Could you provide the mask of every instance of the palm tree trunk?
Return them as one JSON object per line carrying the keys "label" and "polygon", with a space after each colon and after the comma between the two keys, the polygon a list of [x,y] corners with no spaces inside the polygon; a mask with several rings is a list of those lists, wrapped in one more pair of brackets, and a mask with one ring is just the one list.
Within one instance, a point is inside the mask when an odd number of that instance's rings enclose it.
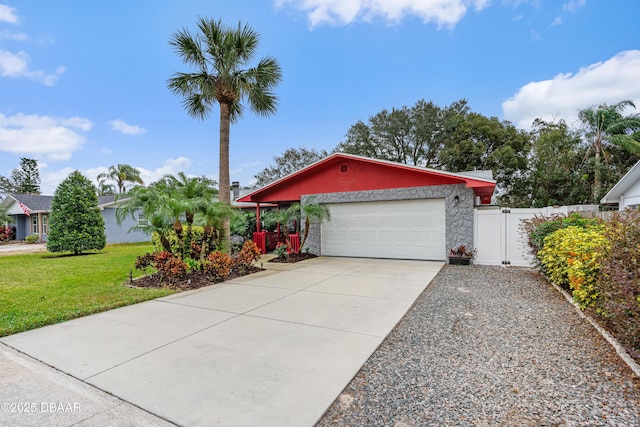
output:
{"label": "palm tree trunk", "polygon": [[597,143],[594,148],[595,160],[594,181],[593,194],[592,199],[593,197],[593,203],[598,203],[598,197],[600,192],[601,184],[600,158],[601,156],[600,147]]}
{"label": "palm tree trunk", "polygon": [[[230,104],[225,102],[220,102],[220,127],[219,168],[219,200],[224,203],[230,204],[230,187],[229,164],[229,149],[230,127]],[[230,253],[230,216],[224,215],[221,240],[221,246],[225,252]]]}

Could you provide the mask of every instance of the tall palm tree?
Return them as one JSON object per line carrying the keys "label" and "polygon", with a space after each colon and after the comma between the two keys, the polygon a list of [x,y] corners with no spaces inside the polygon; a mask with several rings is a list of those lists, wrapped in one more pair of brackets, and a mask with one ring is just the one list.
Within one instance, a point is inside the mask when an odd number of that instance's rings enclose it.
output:
{"label": "tall palm tree", "polygon": [[128,182],[132,183],[145,184],[140,176],[140,171],[132,166],[125,164],[111,165],[107,172],[99,174],[97,178],[99,184],[99,188],[104,188],[106,180],[115,182],[118,188],[118,193],[121,194],[125,192],[126,188],[125,184]]}
{"label": "tall palm tree", "polygon": [[579,117],[584,127],[584,133],[589,145],[588,155],[593,152],[595,163],[593,194],[593,201],[598,202],[601,190],[601,173],[600,169],[601,157],[608,161],[608,155],[606,149],[606,144],[613,144],[635,154],[640,154],[640,142],[637,138],[640,130],[640,115],[636,114],[625,116],[621,115],[626,108],[635,106],[631,100],[625,100],[613,105],[603,104],[596,108],[592,107],[579,111]]}
{"label": "tall palm tree", "polygon": [[[198,32],[194,34],[185,28],[174,33],[169,42],[177,54],[186,64],[194,67],[197,71],[190,73],[175,73],[168,81],[168,88],[175,94],[184,98],[183,104],[189,115],[195,118],[203,120],[207,118],[217,102],[220,110],[219,151],[219,201],[230,204],[229,149],[229,139],[230,125],[242,116],[244,108],[242,102],[246,100],[251,110],[261,116],[268,116],[275,113],[277,106],[277,98],[272,91],[281,79],[281,70],[277,61],[270,57],[261,58],[255,67],[249,67],[249,63],[255,56],[259,41],[259,36],[250,26],[238,24],[237,28],[227,27],[222,22],[200,17],[197,22]],[[223,242],[229,247],[229,218],[225,218],[223,230]]]}

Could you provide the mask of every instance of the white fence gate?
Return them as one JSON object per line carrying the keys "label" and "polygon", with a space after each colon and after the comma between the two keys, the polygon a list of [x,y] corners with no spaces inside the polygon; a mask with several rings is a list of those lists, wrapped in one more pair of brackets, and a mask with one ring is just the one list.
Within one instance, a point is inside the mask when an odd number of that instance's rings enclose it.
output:
{"label": "white fence gate", "polygon": [[533,266],[533,256],[529,253],[525,235],[520,228],[521,220],[533,218],[536,214],[548,216],[555,213],[567,214],[571,212],[598,211],[598,205],[582,205],[578,206],[549,207],[533,209],[489,207],[478,208],[474,209],[474,248],[478,250],[473,264],[486,265],[499,265],[525,267]]}

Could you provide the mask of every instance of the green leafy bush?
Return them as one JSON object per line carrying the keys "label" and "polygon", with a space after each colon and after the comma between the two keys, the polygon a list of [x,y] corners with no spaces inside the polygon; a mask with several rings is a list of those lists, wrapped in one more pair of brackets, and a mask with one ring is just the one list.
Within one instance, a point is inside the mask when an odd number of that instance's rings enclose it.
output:
{"label": "green leafy bush", "polygon": [[38,242],[39,240],[39,236],[35,234],[33,234],[25,237],[25,243],[30,244],[34,244]]}
{"label": "green leafy bush", "polygon": [[560,214],[554,214],[550,216],[536,215],[532,218],[522,220],[520,227],[524,232],[527,237],[527,241],[531,254],[534,255],[537,264],[544,272],[544,266],[538,256],[544,245],[545,238],[556,231],[571,226],[575,226],[583,228],[587,227],[596,226],[602,222],[598,219],[592,219],[584,218],[575,212],[566,217]]}
{"label": "green leafy bush", "polygon": [[[183,257],[199,258],[202,245],[205,240],[205,236],[204,227],[200,226],[192,226],[191,229],[190,239],[186,239],[186,234],[187,227],[183,226],[179,237],[175,229],[171,229],[164,234],[170,245],[171,253],[178,257]],[[152,232],[152,242],[156,251],[159,252],[165,250],[161,242],[161,238],[158,232]]]}
{"label": "green leafy bush", "polygon": [[88,250],[102,250],[106,245],[106,237],[104,220],[98,207],[98,199],[96,189],[88,178],[84,177],[79,171],[74,171],[64,180],[60,184],[56,190],[52,201],[50,221],[50,229],[48,235],[47,249],[52,252],[70,252],[78,254]]}
{"label": "green leafy bush", "polygon": [[276,258],[284,258],[289,256],[288,247],[287,243],[282,242],[278,242],[274,251],[274,254]]}
{"label": "green leafy bush", "polygon": [[582,307],[593,306],[598,295],[595,285],[600,267],[600,261],[606,253],[608,245],[601,226],[592,226],[584,228],[572,225],[560,229],[548,235],[544,240],[544,245],[538,255],[548,277],[555,283],[572,291],[573,298]]}
{"label": "green leafy bush", "polygon": [[202,270],[202,266],[201,262],[197,259],[190,258],[186,258],[183,260],[187,266],[187,270],[190,271],[197,271]]}
{"label": "green leafy bush", "polygon": [[610,248],[607,256],[601,262],[601,274],[596,283],[596,288],[599,293],[597,310],[606,326],[630,351],[636,358],[640,358],[640,210],[627,210],[622,212],[614,214],[605,232],[605,238],[610,242]]}

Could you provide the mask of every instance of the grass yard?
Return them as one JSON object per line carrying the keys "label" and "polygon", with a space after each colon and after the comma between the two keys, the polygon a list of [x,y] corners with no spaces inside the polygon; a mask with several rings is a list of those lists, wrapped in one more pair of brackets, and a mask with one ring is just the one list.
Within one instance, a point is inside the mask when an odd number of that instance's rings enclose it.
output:
{"label": "grass yard", "polygon": [[133,267],[137,256],[153,251],[152,244],[132,244],[109,245],[101,252],[75,256],[54,255],[50,253],[38,253],[0,256],[0,337],[79,317],[168,295],[176,292],[168,289],[134,289],[123,286],[129,275],[130,270],[134,270],[134,277],[141,275]]}

